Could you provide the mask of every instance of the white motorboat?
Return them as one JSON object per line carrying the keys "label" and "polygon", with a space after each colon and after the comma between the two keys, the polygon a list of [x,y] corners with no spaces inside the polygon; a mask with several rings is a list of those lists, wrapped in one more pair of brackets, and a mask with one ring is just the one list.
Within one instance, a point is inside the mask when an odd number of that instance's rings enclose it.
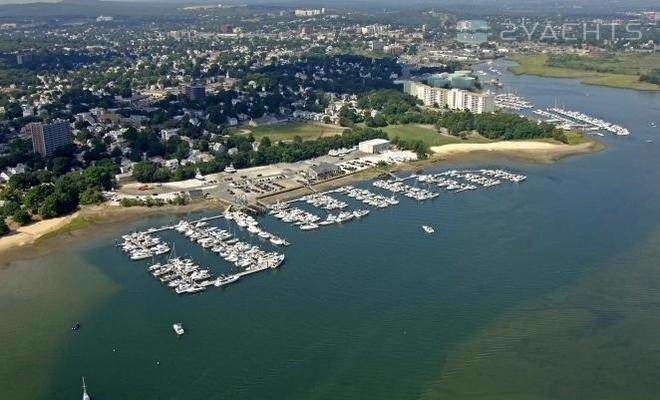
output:
{"label": "white motorboat", "polygon": [[435,231],[433,227],[427,225],[423,225],[422,228],[427,234],[433,234]]}
{"label": "white motorboat", "polygon": [[300,228],[301,230],[305,231],[317,229],[320,226],[314,223],[309,223],[307,224],[301,225]]}
{"label": "white motorboat", "polygon": [[239,280],[240,276],[241,275],[231,275],[227,276],[222,276],[216,279],[214,283],[215,287],[219,287],[233,283]]}
{"label": "white motorboat", "polygon": [[172,326],[175,333],[179,336],[183,335],[185,332],[181,323],[174,323]]}

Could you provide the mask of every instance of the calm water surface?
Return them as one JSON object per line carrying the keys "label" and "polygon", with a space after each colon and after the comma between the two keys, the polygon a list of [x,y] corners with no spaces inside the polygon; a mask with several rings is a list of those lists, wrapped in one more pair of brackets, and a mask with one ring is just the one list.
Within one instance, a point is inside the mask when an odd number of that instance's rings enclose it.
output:
{"label": "calm water surface", "polygon": [[[268,217],[260,221],[266,229],[279,233],[295,244],[285,250],[288,259],[281,269],[258,274],[224,290],[213,289],[198,296],[180,297],[166,290],[145,272],[145,263],[130,263],[112,244],[122,233],[168,222],[171,217],[152,218],[70,246],[42,259],[14,263],[0,272],[0,387],[5,399],[67,399],[80,397],[80,377],[85,374],[93,399],[460,399],[464,398],[541,399],[657,399],[660,395],[660,341],[656,340],[660,325],[660,207],[659,129],[651,129],[647,122],[660,119],[660,95],[581,85],[575,81],[505,75],[504,84],[541,105],[559,104],[622,124],[632,130],[629,138],[606,137],[607,149],[599,154],[567,159],[553,165],[524,165],[495,160],[455,164],[450,167],[501,167],[529,175],[526,183],[442,197],[422,205],[402,197],[400,206],[374,212],[363,221],[306,233]],[[175,242],[178,255],[189,255],[220,273],[230,266],[172,232],[161,236]],[[173,321],[183,321],[188,333],[179,339],[170,331]],[[421,224],[434,224],[437,234],[428,237],[421,232]],[[73,334],[69,329],[74,321],[81,321],[82,331]]]}

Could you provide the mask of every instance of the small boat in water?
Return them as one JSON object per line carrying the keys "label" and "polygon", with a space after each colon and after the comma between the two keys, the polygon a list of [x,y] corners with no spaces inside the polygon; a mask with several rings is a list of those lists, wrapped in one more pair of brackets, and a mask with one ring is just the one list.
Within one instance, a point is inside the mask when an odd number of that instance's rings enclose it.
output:
{"label": "small boat in water", "polygon": [[72,326],[71,330],[73,331],[77,331],[81,329],[80,328],[81,326],[79,322],[77,322]]}
{"label": "small boat in water", "polygon": [[174,332],[179,336],[183,335],[185,332],[181,323],[176,323],[172,325]]}
{"label": "small boat in water", "polygon": [[84,375],[82,378],[82,387],[83,391],[82,400],[90,400],[90,396],[88,394],[86,390],[86,386],[84,378]]}
{"label": "small boat in water", "polygon": [[423,225],[422,228],[427,234],[432,234],[436,231],[432,227],[427,225]]}

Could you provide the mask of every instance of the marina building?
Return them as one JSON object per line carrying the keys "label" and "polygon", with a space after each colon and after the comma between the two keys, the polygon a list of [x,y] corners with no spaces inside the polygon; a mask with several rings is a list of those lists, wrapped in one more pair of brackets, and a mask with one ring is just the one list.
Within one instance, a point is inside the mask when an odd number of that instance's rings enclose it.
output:
{"label": "marina building", "polygon": [[454,110],[468,110],[473,113],[482,113],[495,111],[494,95],[488,92],[476,92],[455,88],[447,89],[449,88],[436,87],[413,81],[404,81],[404,92],[416,97],[421,100],[425,106],[437,106],[441,108],[446,108]]}
{"label": "marina building", "polygon": [[365,141],[359,143],[358,146],[359,151],[366,153],[373,154],[378,154],[382,153],[386,151],[390,148],[390,141],[385,139],[373,139]]}
{"label": "marina building", "polygon": [[321,180],[330,178],[338,175],[342,173],[341,168],[337,165],[323,162],[318,165],[314,165],[310,167],[308,171],[305,171],[306,176],[310,179],[315,180]]}
{"label": "marina building", "polygon": [[24,132],[32,137],[34,152],[38,153],[45,157],[49,157],[53,155],[56,150],[73,142],[73,137],[69,121],[59,120],[48,124],[36,122],[27,124],[24,128]]}

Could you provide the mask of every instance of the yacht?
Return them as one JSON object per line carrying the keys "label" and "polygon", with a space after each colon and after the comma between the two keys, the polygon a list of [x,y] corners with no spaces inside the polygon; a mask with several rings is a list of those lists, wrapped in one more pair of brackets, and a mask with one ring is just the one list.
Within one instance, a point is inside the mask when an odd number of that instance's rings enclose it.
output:
{"label": "yacht", "polygon": [[241,275],[231,275],[227,276],[221,276],[215,280],[214,285],[217,287],[221,287],[235,282],[239,280],[240,276]]}
{"label": "yacht", "polygon": [[427,225],[423,225],[422,227],[424,231],[428,234],[431,234],[435,232],[434,228],[431,228],[433,227]]}
{"label": "yacht", "polygon": [[147,258],[152,257],[153,253],[149,251],[143,250],[137,250],[131,254],[130,259],[134,261],[142,260]]}
{"label": "yacht", "polygon": [[185,332],[181,323],[176,323],[172,325],[174,332],[179,336],[183,335]]}
{"label": "yacht", "polygon": [[82,386],[83,392],[82,399],[85,400],[90,400],[90,396],[88,394],[86,390],[86,386],[84,378],[84,375],[82,378]]}
{"label": "yacht", "polygon": [[370,211],[365,209],[361,209],[363,210],[357,210],[353,212],[354,217],[359,219],[369,214]]}
{"label": "yacht", "polygon": [[310,230],[317,229],[319,226],[317,224],[313,223],[306,223],[308,224],[300,225],[300,229],[305,231]]}

